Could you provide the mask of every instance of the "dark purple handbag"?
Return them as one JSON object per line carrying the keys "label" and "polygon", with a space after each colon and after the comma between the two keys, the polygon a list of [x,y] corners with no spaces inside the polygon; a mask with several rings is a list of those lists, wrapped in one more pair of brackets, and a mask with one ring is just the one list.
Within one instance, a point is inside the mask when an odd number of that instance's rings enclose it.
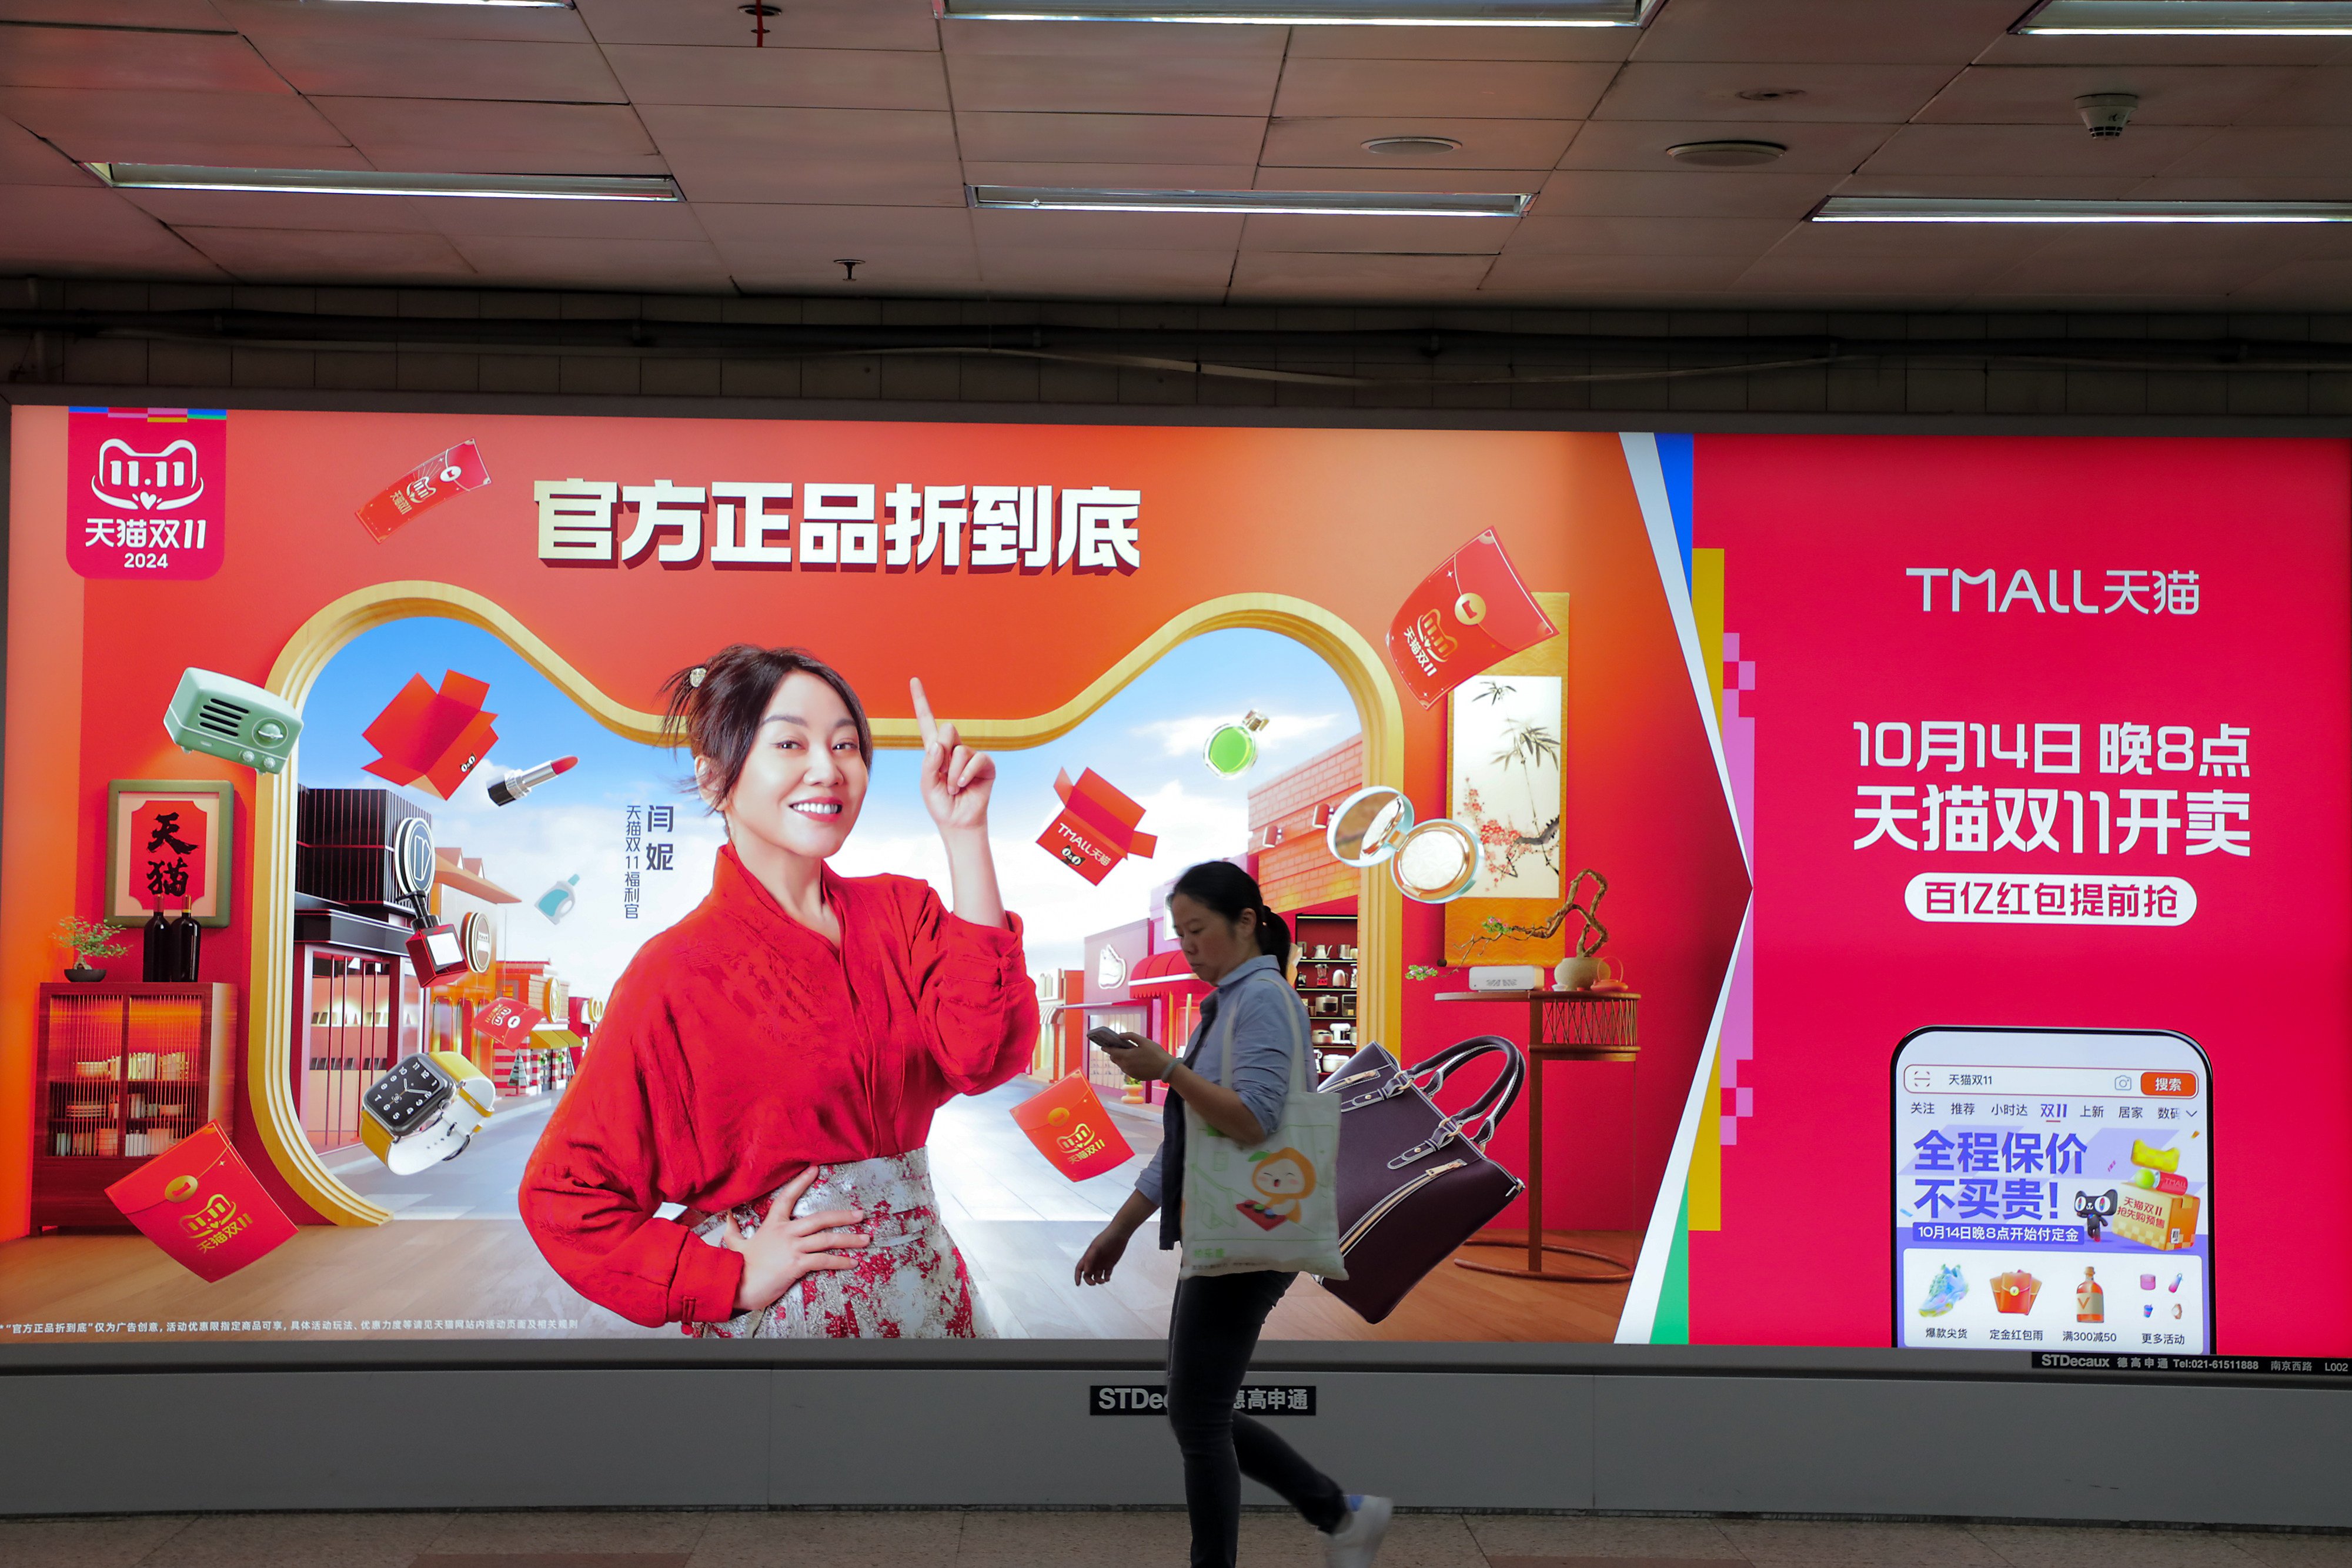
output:
{"label": "dark purple handbag", "polygon": [[[1468,1039],[1408,1070],[1379,1044],[1366,1046],[1321,1084],[1318,1092],[1340,1096],[1342,1110],[1336,1197],[1347,1280],[1321,1281],[1324,1287],[1370,1322],[1381,1322],[1419,1281],[1496,1217],[1524,1189],[1523,1182],[1485,1155],[1484,1146],[1517,1099],[1527,1075],[1520,1048],[1498,1036]],[[1499,1052],[1505,1061],[1494,1082],[1465,1111],[1448,1116],[1430,1098],[1453,1073],[1468,1062]]]}

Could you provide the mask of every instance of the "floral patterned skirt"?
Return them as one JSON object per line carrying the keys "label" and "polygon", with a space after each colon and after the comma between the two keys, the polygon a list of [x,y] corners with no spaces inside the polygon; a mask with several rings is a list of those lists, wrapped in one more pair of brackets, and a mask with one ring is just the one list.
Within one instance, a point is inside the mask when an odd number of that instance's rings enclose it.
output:
{"label": "floral patterned skirt", "polygon": [[[856,1261],[850,1269],[812,1270],[766,1310],[741,1312],[726,1321],[686,1325],[696,1337],[826,1337],[995,1338],[961,1256],[940,1219],[929,1176],[927,1149],[918,1148],[906,1155],[819,1166],[817,1176],[794,1207],[795,1218],[835,1208],[856,1208],[866,1217],[853,1228],[870,1238],[868,1248],[846,1253]],[[751,1234],[766,1219],[776,1195],[703,1218],[695,1233],[714,1243],[730,1214],[741,1232]]]}

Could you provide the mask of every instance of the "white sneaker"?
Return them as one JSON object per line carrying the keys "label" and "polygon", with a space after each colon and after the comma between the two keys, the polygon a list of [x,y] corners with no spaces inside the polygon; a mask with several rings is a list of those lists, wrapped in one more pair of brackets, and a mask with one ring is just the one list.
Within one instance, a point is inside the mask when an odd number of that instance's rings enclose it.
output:
{"label": "white sneaker", "polygon": [[1325,1551],[1328,1568],[1371,1568],[1391,1520],[1393,1503],[1386,1497],[1349,1494],[1346,1499],[1349,1515],[1339,1530],[1325,1535]]}

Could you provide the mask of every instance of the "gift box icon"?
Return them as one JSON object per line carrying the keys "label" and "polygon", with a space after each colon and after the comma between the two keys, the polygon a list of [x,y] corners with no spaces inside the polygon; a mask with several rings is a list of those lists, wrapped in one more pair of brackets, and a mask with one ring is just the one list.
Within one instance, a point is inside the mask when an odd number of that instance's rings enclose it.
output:
{"label": "gift box icon", "polygon": [[262,1258],[296,1235],[296,1228],[235,1150],[220,1123],[210,1123],[108,1187],[105,1193],[127,1218],[175,1260],[208,1282],[218,1281]]}
{"label": "gift box icon", "polygon": [[1013,1109],[1013,1119],[1056,1170],[1073,1181],[1083,1181],[1125,1164],[1133,1154],[1083,1072],[1073,1072]]}
{"label": "gift box icon", "polygon": [[2011,1270],[1994,1277],[1992,1283],[1995,1308],[1998,1312],[2023,1315],[2032,1312],[2042,1283],[2029,1272],[2022,1270]]}
{"label": "gift box icon", "polygon": [[488,754],[498,737],[491,727],[497,715],[482,711],[489,689],[487,683],[449,670],[437,693],[419,676],[413,676],[362,735],[381,755],[363,769],[397,785],[415,784],[445,800],[453,799],[458,788]]}
{"label": "gift box icon", "polygon": [[1065,769],[1057,774],[1054,789],[1065,806],[1037,842],[1092,883],[1099,884],[1107,874],[1129,854],[1150,859],[1156,850],[1156,836],[1137,830],[1145,809],[1088,768],[1074,785]]}

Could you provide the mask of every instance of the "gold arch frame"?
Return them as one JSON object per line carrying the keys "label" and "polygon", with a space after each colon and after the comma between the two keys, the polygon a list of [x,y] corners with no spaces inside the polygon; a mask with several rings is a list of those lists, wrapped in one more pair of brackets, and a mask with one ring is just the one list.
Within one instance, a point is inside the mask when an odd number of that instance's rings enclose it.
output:
{"label": "gold arch frame", "polygon": [[[334,1224],[380,1225],[393,1217],[339,1182],[310,1147],[291,1095],[292,885],[299,747],[282,773],[257,775],[255,811],[252,945],[247,1052],[248,1110],[275,1166],[298,1196]],[[1239,593],[1186,610],[1161,625],[1068,702],[1034,718],[957,721],[965,737],[998,748],[1025,749],[1064,736],[1174,646],[1207,632],[1237,627],[1273,631],[1302,643],[1333,667],[1355,703],[1364,736],[1365,783],[1403,788],[1404,721],[1401,703],[1377,649],[1345,621],[1307,601],[1282,595]],[[318,611],[291,636],[272,667],[267,686],[299,709],[331,656],[362,632],[399,619],[436,617],[463,621],[498,636],[604,727],[630,739],[659,744],[661,716],[630,708],[612,699],[504,607],[479,593],[441,582],[408,580],[380,584],[345,595]],[[1360,1023],[1365,1039],[1395,1039],[1401,1017],[1401,894],[1391,878],[1366,873],[1360,886],[1359,945],[1373,982],[1360,992]],[[877,745],[909,748],[919,743],[913,719],[878,719],[873,726]]]}

